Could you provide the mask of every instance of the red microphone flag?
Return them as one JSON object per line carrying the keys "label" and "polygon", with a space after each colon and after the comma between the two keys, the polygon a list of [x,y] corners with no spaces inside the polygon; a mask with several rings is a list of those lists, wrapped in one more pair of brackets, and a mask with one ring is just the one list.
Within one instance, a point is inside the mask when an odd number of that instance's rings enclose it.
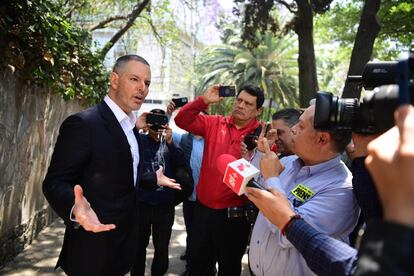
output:
{"label": "red microphone flag", "polygon": [[222,154],[217,159],[217,166],[219,171],[224,174],[223,182],[236,193],[239,195],[243,194],[247,183],[251,179],[256,176],[261,172],[246,160],[242,158],[237,160],[234,156],[227,154]]}

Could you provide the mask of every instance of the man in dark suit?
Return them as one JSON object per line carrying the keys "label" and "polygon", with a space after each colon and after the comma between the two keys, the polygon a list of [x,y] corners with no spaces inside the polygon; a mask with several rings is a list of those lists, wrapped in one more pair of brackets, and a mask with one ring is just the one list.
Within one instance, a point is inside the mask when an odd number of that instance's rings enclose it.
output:
{"label": "man in dark suit", "polygon": [[118,59],[111,74],[109,91],[103,102],[87,110],[68,117],[61,126],[48,172],[43,184],[43,191],[51,206],[65,222],[66,228],[62,250],[56,267],[61,267],[68,275],[123,275],[130,270],[135,254],[137,213],[136,200],[137,186],[151,190],[164,186],[180,189],[179,185],[164,175],[162,169],[152,173],[143,173],[140,160],[141,150],[137,127],[145,127],[145,114],[137,119],[132,111],[139,109],[148,93],[151,79],[151,73],[148,61],[137,55],[127,55]]}

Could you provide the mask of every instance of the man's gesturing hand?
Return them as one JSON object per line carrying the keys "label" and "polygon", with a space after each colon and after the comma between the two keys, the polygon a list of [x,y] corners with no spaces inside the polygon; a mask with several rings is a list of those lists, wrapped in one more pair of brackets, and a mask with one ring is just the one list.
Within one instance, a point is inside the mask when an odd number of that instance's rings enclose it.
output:
{"label": "man's gesturing hand", "polygon": [[260,161],[260,171],[266,181],[269,177],[275,176],[279,176],[280,174],[284,169],[284,167],[275,153],[270,150],[270,147],[266,138],[263,138],[263,144],[265,152],[265,153]]}
{"label": "man's gesturing hand", "polygon": [[75,200],[75,204],[72,213],[78,223],[87,231],[91,231],[96,233],[99,232],[108,231],[116,228],[115,224],[102,224],[99,220],[96,214],[85,197],[83,195],[83,189],[79,184],[74,187]]}
{"label": "man's gesturing hand", "polygon": [[156,171],[157,179],[157,185],[162,186],[163,186],[179,190],[181,190],[181,188],[180,184],[175,182],[175,179],[168,178],[168,177],[164,175],[162,166],[160,166],[160,168]]}

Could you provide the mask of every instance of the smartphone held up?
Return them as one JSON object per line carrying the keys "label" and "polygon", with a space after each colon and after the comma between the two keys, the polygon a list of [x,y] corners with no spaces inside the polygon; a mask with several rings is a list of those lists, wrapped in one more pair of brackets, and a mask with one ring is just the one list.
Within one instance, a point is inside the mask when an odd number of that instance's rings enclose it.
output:
{"label": "smartphone held up", "polygon": [[222,97],[234,97],[236,94],[236,87],[234,86],[220,86],[219,89],[219,96]]}
{"label": "smartphone held up", "polygon": [[188,103],[188,98],[186,97],[183,97],[179,98],[173,98],[172,101],[174,102],[175,106],[175,108],[181,107]]}

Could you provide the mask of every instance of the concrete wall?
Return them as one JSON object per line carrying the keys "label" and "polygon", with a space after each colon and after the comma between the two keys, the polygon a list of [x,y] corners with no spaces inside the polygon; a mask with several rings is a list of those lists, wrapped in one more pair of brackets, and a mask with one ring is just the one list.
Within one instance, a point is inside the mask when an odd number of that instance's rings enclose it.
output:
{"label": "concrete wall", "polygon": [[67,115],[74,113],[83,108],[75,101],[64,102],[60,96],[46,89],[20,85],[12,73],[0,73],[0,268],[9,261],[23,249],[25,245],[30,244],[42,228],[56,218],[50,209],[42,193],[41,186],[53,151],[53,147],[57,137],[60,124]]}

